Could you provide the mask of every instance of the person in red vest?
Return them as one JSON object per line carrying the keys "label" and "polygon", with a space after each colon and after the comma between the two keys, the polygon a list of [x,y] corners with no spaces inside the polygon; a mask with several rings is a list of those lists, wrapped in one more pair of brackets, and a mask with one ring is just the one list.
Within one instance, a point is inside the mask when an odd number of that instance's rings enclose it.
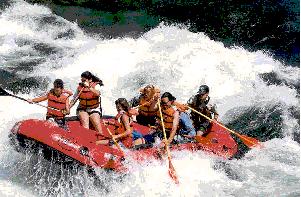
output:
{"label": "person in red vest", "polygon": [[100,119],[102,115],[101,100],[101,86],[103,86],[102,80],[101,80],[90,72],[86,71],[81,74],[81,82],[78,86],[73,100],[71,101],[70,106],[72,106],[77,102],[75,101],[79,100],[79,104],[77,108],[77,114],[83,127],[89,129],[89,122],[90,120],[92,124],[96,131],[101,135],[103,134],[100,122]]}
{"label": "person in red vest", "polygon": [[45,95],[32,99],[30,99],[26,100],[30,103],[36,103],[48,100],[48,107],[46,117],[47,120],[50,120],[56,122],[59,126],[64,127],[65,125],[65,116],[70,113],[69,98],[72,94],[72,92],[64,89],[64,84],[62,80],[60,79],[56,79],[53,84],[53,88]]}
{"label": "person in red vest", "polygon": [[[114,128],[115,126],[114,133],[112,136],[116,141],[120,141],[126,148],[132,148],[135,146],[140,145],[145,143],[145,141],[142,134],[139,132],[133,129],[133,119],[130,107],[128,101],[124,98],[118,98],[115,102],[117,112],[118,112],[116,116],[115,117]],[[100,140],[95,143],[97,144],[104,144],[109,143],[109,140]]]}
{"label": "person in red vest", "polygon": [[130,102],[134,108],[138,108],[138,114],[136,117],[137,123],[147,126],[154,126],[156,123],[156,119],[157,109],[151,109],[150,106],[151,106],[153,102],[157,102],[153,99],[160,96],[160,89],[152,85],[148,85],[143,88],[140,89],[140,95],[137,97],[133,98]]}
{"label": "person in red vest", "polygon": [[[171,93],[167,92],[166,92],[161,96],[160,103],[162,112],[163,124],[161,120],[161,115],[158,109],[157,101],[156,103],[152,103],[151,108],[152,110],[157,109],[157,127],[153,132],[149,134],[144,136],[146,142],[150,144],[151,143],[155,143],[158,139],[162,140],[160,144],[159,145],[161,148],[164,144],[168,145],[174,142],[174,138],[179,128],[179,111],[177,108],[173,107],[173,103],[176,99]],[[163,126],[164,126],[166,132],[167,142],[164,138],[163,131]]]}

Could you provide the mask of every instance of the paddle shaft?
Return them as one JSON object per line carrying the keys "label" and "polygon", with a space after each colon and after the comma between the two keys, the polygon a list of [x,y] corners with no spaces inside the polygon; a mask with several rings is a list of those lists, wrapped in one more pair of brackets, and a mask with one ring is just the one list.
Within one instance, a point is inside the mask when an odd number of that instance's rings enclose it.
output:
{"label": "paddle shaft", "polygon": [[[10,96],[24,101],[28,102],[26,99],[15,95],[11,94],[7,92],[6,92],[3,88],[2,91],[5,91],[5,95],[8,96]],[[43,105],[38,103],[33,102],[33,104],[35,104],[42,107],[57,111],[61,111],[61,110],[46,106]]]}
{"label": "paddle shaft", "polygon": [[58,111],[62,112],[60,111],[62,110],[57,109],[47,106],[41,105],[43,104],[35,103],[34,102],[32,103],[42,107],[53,110]]}
{"label": "paddle shaft", "polygon": [[9,94],[6,95],[11,96],[18,99],[28,102],[26,99],[12,94],[7,93]]}
{"label": "paddle shaft", "polygon": [[[165,129],[165,125],[164,124],[162,112],[160,103],[158,102],[159,111],[160,115],[161,123],[162,123],[162,127],[164,138],[166,141],[167,143],[167,138]],[[168,158],[171,159],[169,147],[166,143],[166,149]]]}
{"label": "paddle shaft", "polygon": [[158,101],[158,105],[159,109],[160,117],[162,125],[162,127],[164,138],[166,142],[165,145],[168,158],[169,162],[169,173],[171,177],[175,182],[177,184],[179,184],[178,178],[176,174],[175,170],[172,164],[170,152],[169,145],[167,143],[167,138],[165,128],[162,112],[161,108],[160,101]]}
{"label": "paddle shaft", "polygon": [[137,109],[145,105],[150,103],[152,101],[149,101],[145,102],[145,103],[132,108],[133,109]]}
{"label": "paddle shaft", "polygon": [[72,108],[78,99],[80,95],[85,87],[83,87],[77,95],[76,98],[75,98],[71,101],[70,110]]}
{"label": "paddle shaft", "polygon": [[115,139],[114,139],[112,134],[108,127],[105,125],[104,121],[102,121],[102,122],[107,130],[110,136],[117,148],[121,151],[123,155],[125,155],[123,150],[122,150],[120,146]]}
{"label": "paddle shaft", "polygon": [[[251,141],[240,134],[228,128],[216,121],[214,122],[217,124],[228,131],[236,135],[241,138],[242,138],[246,141],[250,143],[255,145],[254,142]],[[214,120],[210,118],[196,110],[189,106],[187,106],[189,109],[196,113],[197,113],[210,121],[212,121]]]}

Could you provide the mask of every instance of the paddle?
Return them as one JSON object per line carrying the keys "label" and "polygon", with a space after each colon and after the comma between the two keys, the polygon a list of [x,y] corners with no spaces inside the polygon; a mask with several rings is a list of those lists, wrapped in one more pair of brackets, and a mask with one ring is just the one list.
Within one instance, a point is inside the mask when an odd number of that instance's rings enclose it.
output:
{"label": "paddle", "polygon": [[[238,133],[230,129],[229,129],[223,125],[216,121],[214,122],[217,124],[228,131],[236,135],[241,139],[244,144],[250,148],[256,147],[260,147],[262,148],[263,146],[260,141],[254,138],[244,135]],[[210,121],[214,121],[214,120],[208,117],[194,109],[189,106],[186,106],[190,109],[196,113],[197,113]]]}
{"label": "paddle", "polygon": [[151,101],[148,101],[140,105],[134,107],[131,109],[137,109],[141,107],[151,103]]}
{"label": "paddle", "polygon": [[[7,91],[0,87],[0,96],[11,96],[18,99],[28,102],[25,98],[20,97],[9,93]],[[42,105],[43,104],[35,103],[34,102],[32,103],[42,107],[57,111],[61,111],[61,110],[46,106]]]}
{"label": "paddle", "polygon": [[[168,171],[170,176],[174,181],[177,184],[179,184],[179,181],[174,167],[173,166],[171,159],[170,151],[169,149],[169,145],[166,143],[165,145],[168,158],[169,162],[169,171]],[[162,124],[163,133],[165,141],[167,142],[166,132],[165,129],[162,113],[160,102],[159,100],[158,103],[160,115],[161,120]]]}
{"label": "paddle", "polygon": [[112,133],[111,132],[102,119],[102,124],[104,125],[108,132],[111,138],[116,146],[119,150],[120,151],[122,152],[123,156],[125,156],[125,154],[121,147],[120,146],[117,142],[113,137]]}
{"label": "paddle", "polygon": [[70,110],[72,108],[78,99],[80,95],[85,87],[83,87],[83,89],[82,87],[80,91],[75,98],[71,100],[73,101],[70,102]]}

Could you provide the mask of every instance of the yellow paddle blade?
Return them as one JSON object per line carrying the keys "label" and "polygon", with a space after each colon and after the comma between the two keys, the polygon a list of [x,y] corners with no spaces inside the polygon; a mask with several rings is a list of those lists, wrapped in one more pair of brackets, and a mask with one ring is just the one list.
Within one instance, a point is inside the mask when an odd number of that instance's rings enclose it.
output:
{"label": "yellow paddle blade", "polygon": [[250,148],[259,147],[259,148],[263,148],[264,147],[260,141],[254,138],[244,135],[236,133],[237,136],[241,139],[244,144]]}
{"label": "yellow paddle blade", "polygon": [[178,177],[174,168],[172,164],[171,160],[169,160],[169,170],[168,171],[170,176],[177,185],[179,184],[179,182]]}

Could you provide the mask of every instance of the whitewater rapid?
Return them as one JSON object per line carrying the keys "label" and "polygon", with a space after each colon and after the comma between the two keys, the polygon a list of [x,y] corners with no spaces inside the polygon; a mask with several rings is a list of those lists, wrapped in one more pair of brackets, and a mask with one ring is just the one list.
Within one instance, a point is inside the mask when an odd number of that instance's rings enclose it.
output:
{"label": "whitewater rapid", "polygon": [[[131,163],[134,173],[124,176],[106,174],[102,169],[96,169],[96,173],[103,179],[102,189],[93,184],[93,180],[83,171],[70,175],[60,167],[33,155],[17,153],[9,144],[8,135],[15,122],[30,118],[44,119],[45,109],[38,106],[29,104],[11,97],[0,96],[0,196],[134,196],[300,196],[300,170],[300,144],[294,140],[294,135],[299,134],[299,121],[292,112],[292,108],[299,113],[299,94],[296,87],[299,82],[299,68],[295,68],[273,59],[272,55],[263,51],[250,52],[238,46],[226,47],[220,42],[212,40],[203,33],[192,33],[184,26],[162,24],[136,39],[125,37],[110,40],[86,34],[77,25],[53,14],[49,8],[38,5],[31,5],[22,1],[17,1],[2,12],[0,16],[0,70],[12,71],[21,78],[31,77],[36,78],[42,77],[48,80],[48,90],[53,79],[60,78],[64,80],[68,89],[75,90],[81,73],[87,70],[91,71],[103,80],[102,103],[105,114],[115,115],[114,101],[121,96],[129,99],[138,94],[139,88],[148,84],[158,85],[162,92],[169,91],[181,102],[186,102],[189,97],[197,92],[198,87],[202,84],[207,84],[210,88],[211,99],[217,104],[221,122],[227,124],[237,120],[240,116],[249,114],[255,109],[255,115],[239,132],[245,132],[261,126],[269,126],[270,121],[281,127],[272,132],[281,133],[282,138],[274,138],[272,133],[264,133],[264,149],[251,149],[242,158],[225,161],[215,156],[204,153],[173,152],[173,163],[180,179],[180,186],[175,186],[168,176],[166,162],[150,161],[149,165],[141,166]],[[14,69],[22,62],[29,62],[33,60],[40,60],[31,72],[25,69]],[[25,93],[18,92],[18,96],[32,98],[46,91],[38,88]],[[263,79],[261,75],[274,73],[282,83],[269,83]],[[279,116],[280,122],[273,122],[274,113]],[[46,173],[47,167],[54,171]],[[56,170],[64,172],[57,176]],[[45,48],[37,48],[37,43]],[[71,113],[75,115],[74,108]]]}

